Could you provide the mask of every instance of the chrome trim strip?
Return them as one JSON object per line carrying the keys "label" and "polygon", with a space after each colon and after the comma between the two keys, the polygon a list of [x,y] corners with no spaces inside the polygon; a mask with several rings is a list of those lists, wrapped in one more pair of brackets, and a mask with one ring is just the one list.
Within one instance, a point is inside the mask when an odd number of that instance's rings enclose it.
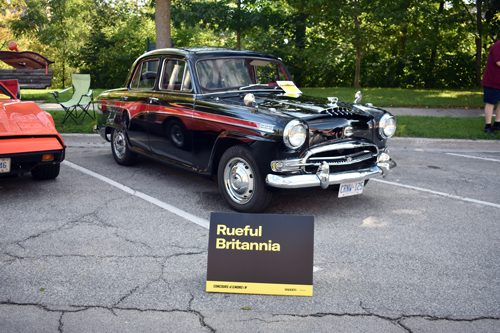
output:
{"label": "chrome trim strip", "polygon": [[[218,123],[232,126],[239,127],[247,128],[252,130],[264,132],[269,133],[274,133],[274,125],[267,124],[255,122],[256,126],[247,125],[235,123],[233,123],[229,121],[225,121],[218,119],[213,119],[209,117],[197,117],[193,120],[202,120],[210,122]],[[224,116],[224,118],[247,122],[251,122],[251,121],[239,119],[231,117]],[[196,112],[202,113],[204,112],[197,111]],[[209,113],[205,113],[203,114],[207,114]]]}
{"label": "chrome trim strip", "polygon": [[[223,91],[207,93],[199,93],[195,96],[204,97],[215,95],[234,94],[240,95],[243,91],[237,90],[229,90],[227,91]],[[281,91],[272,90],[268,88],[266,89],[252,89],[244,90],[244,92],[249,92],[247,91],[256,92],[254,91],[261,92],[271,92],[269,91],[276,92],[280,92],[281,94]]]}
{"label": "chrome trim strip", "polygon": [[[322,159],[323,163],[327,163],[329,165],[348,165],[364,161],[374,157],[374,155],[370,154],[366,154],[355,158],[351,158],[351,160],[348,159],[343,157],[344,160],[340,161],[326,161],[326,159]],[[322,163],[319,162],[315,163],[308,163],[307,165],[317,166],[321,164]]]}
{"label": "chrome trim strip", "polygon": [[369,154],[371,155],[372,154],[369,150],[365,150],[363,151],[347,155],[338,156],[332,157],[312,157],[308,159],[312,161],[315,160],[332,160],[349,158],[349,157],[353,158],[358,157],[362,155]]}

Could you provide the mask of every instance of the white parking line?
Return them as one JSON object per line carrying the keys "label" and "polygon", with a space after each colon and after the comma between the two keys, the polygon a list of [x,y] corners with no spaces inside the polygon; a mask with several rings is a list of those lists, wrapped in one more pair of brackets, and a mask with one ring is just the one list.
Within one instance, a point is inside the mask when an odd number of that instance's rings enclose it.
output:
{"label": "white parking line", "polygon": [[401,187],[415,190],[423,192],[429,193],[446,197],[467,202],[470,202],[482,205],[495,207],[500,209],[500,204],[497,204],[483,201],[469,198],[452,195],[447,193],[435,191],[427,189],[414,186],[401,184],[393,182],[391,182],[379,179],[372,178],[373,181],[382,183]]}
{"label": "white parking line", "polygon": [[[176,207],[161,201],[144,193],[135,190],[99,174],[84,168],[66,160],[62,162],[65,165],[89,175],[105,182],[117,188],[130,194],[138,197],[157,206],[173,213],[185,219],[201,226],[209,230],[210,225],[209,221],[198,217]],[[323,268],[313,266],[313,272],[319,271]]]}
{"label": "white parking line", "polygon": [[473,156],[457,154],[453,153],[446,153],[449,155],[458,156],[468,158],[484,160],[496,162],[500,162],[500,160],[496,159],[486,158]]}
{"label": "white parking line", "polygon": [[144,200],[179,216],[203,227],[209,230],[209,221],[198,217],[183,210],[159,200],[144,193],[135,190],[119,183],[99,174],[84,168],[66,160],[62,162],[63,164],[80,171],[91,176],[103,181],[117,188],[130,194],[138,197]]}

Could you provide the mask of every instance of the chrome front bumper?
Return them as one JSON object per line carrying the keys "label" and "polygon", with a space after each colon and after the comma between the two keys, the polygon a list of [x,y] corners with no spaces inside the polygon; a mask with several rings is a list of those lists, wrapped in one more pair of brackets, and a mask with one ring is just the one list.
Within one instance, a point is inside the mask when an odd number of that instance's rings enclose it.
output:
{"label": "chrome front bumper", "polygon": [[324,189],[333,184],[339,184],[355,182],[375,177],[381,176],[385,178],[390,172],[390,170],[397,166],[396,162],[391,159],[387,153],[381,153],[378,159],[377,166],[370,168],[360,170],[339,172],[337,173],[330,173],[329,166],[325,161],[318,168],[316,174],[290,175],[284,175],[268,174],[266,177],[266,184],[269,186],[279,188],[303,188],[320,186]]}

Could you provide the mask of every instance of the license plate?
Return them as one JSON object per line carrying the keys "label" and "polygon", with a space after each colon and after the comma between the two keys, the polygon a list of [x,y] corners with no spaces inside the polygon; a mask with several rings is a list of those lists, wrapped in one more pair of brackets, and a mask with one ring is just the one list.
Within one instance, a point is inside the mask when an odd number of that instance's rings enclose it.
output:
{"label": "license plate", "polygon": [[340,185],[338,197],[343,197],[361,194],[363,190],[364,186],[364,181],[357,181],[359,182],[345,183]]}
{"label": "license plate", "polygon": [[0,158],[0,173],[3,173],[10,172],[11,163],[11,159],[9,158]]}

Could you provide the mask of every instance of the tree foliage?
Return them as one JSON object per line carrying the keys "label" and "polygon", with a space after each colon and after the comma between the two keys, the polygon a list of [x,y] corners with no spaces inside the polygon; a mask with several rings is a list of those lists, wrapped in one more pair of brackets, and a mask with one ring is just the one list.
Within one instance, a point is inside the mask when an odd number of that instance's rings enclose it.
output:
{"label": "tree foliage", "polygon": [[[463,88],[477,86],[489,49],[500,37],[500,2],[496,0],[292,0],[171,0],[172,42],[176,47],[203,46],[237,47],[274,54],[284,61],[299,86],[327,86]],[[145,51],[146,39],[155,40],[155,0],[140,2],[133,0],[0,0],[7,9],[0,12],[0,43],[4,49],[8,38],[16,38],[34,51],[38,51],[56,62],[52,67],[56,70],[55,85],[67,85],[70,71],[91,73],[94,87],[116,87],[122,84],[134,59]]]}
{"label": "tree foliage", "polygon": [[87,22],[86,26],[88,30],[81,46],[72,53],[70,59],[72,64],[82,72],[91,74],[92,82],[97,82],[96,87],[117,87],[123,85],[130,67],[135,59],[144,52],[147,38],[154,34],[154,23],[146,16],[148,8],[138,9],[135,1],[107,1],[93,0],[86,3],[83,13],[83,20]]}
{"label": "tree foliage", "polygon": [[26,4],[19,17],[11,18],[8,22],[8,29],[13,33],[12,37],[37,41],[38,47],[34,47],[29,50],[39,52],[55,62],[51,67],[54,71],[53,87],[65,87],[69,85],[71,73],[90,73],[92,78],[92,85],[96,87],[112,87],[122,84],[131,64],[144,50],[146,38],[150,35],[149,31],[154,31],[154,22],[147,18],[146,13],[147,8],[138,8],[135,0],[25,0]]}

